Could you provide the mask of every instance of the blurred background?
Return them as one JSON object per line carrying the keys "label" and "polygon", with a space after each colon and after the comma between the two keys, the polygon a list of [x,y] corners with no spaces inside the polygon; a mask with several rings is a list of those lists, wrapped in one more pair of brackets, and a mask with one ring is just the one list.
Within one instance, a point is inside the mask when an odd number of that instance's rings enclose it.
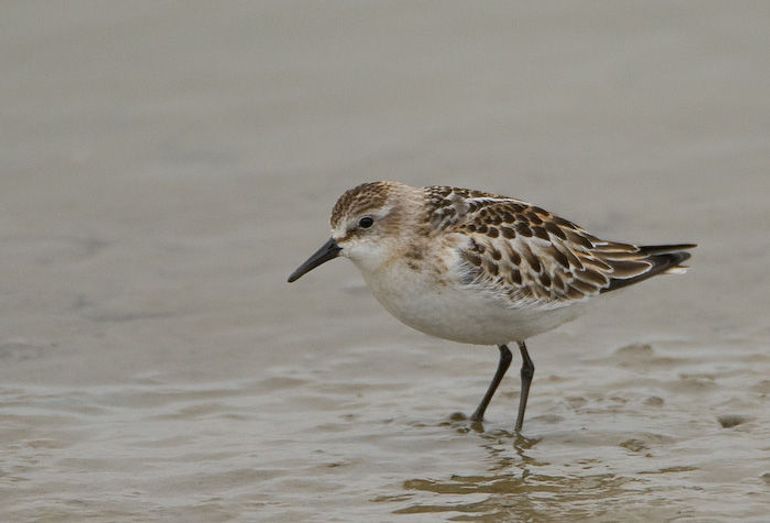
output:
{"label": "blurred background", "polygon": [[[770,4],[763,2],[299,2],[18,2],[0,5],[0,519],[6,521],[318,521],[763,520],[770,509],[770,316],[770,195]],[[537,368],[523,439],[510,434],[517,402],[518,372],[509,373],[481,431],[462,418],[477,404],[496,366],[497,351],[434,340],[400,325],[378,306],[346,259],[331,263],[289,286],[285,277],[328,237],[328,215],[338,195],[355,184],[378,179],[472,187],[533,201],[611,239],[643,243],[699,242],[687,276],[659,278],[619,294],[590,315],[528,344]]]}

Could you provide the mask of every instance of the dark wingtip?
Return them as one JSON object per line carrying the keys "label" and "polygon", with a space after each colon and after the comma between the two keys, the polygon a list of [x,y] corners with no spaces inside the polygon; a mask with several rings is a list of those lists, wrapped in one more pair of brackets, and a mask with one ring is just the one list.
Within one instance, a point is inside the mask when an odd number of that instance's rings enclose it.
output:
{"label": "dark wingtip", "polygon": [[672,261],[671,267],[672,267],[691,258],[691,253],[682,251],[683,252],[678,252],[670,253],[669,255]]}
{"label": "dark wingtip", "polygon": [[651,255],[668,254],[691,249],[698,247],[698,244],[671,244],[667,245],[656,245],[640,246],[639,250],[642,254]]}
{"label": "dark wingtip", "polygon": [[625,279],[619,278],[614,278],[610,280],[610,285],[600,291],[602,293],[625,287],[650,278],[678,266],[683,262],[691,258],[691,254],[683,249],[691,249],[697,247],[697,244],[678,244],[674,245],[639,246],[639,252],[648,256],[645,260],[652,262],[653,266],[646,272],[634,277]]}

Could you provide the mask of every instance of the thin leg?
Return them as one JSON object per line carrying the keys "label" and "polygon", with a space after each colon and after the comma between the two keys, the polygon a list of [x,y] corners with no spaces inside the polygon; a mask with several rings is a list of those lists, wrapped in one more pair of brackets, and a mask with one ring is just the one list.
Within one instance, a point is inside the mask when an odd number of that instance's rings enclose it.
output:
{"label": "thin leg", "polygon": [[512,354],[506,345],[499,345],[500,356],[497,370],[491,382],[485,395],[474,413],[471,417],[471,420],[476,421],[482,421],[484,416],[485,411],[510,365],[512,360]]}
{"label": "thin leg", "polygon": [[521,392],[520,396],[518,414],[515,426],[515,431],[520,432],[523,425],[523,421],[531,383],[534,375],[535,368],[533,363],[529,356],[525,343],[521,340],[518,344],[522,356],[521,379]]}

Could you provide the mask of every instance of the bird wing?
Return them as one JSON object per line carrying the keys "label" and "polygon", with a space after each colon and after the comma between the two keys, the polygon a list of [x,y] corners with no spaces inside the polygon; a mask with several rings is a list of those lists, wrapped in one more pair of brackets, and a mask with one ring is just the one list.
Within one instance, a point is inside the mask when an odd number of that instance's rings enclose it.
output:
{"label": "bird wing", "polygon": [[458,249],[461,261],[458,276],[461,282],[502,297],[511,308],[527,307],[558,308],[585,300],[593,296],[643,280],[660,273],[680,268],[679,264],[690,256],[682,251],[695,245],[678,245],[645,247],[599,239],[575,224],[527,202],[493,194],[446,187],[432,188],[434,207],[430,217],[433,227],[446,233],[457,233],[464,238]]}

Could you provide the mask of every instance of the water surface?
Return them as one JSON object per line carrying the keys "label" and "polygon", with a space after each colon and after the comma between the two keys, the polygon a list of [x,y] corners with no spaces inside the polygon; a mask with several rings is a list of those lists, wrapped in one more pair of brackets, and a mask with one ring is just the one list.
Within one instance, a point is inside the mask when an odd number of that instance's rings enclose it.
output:
{"label": "water surface", "polygon": [[[766,267],[770,264],[770,63],[770,10],[762,3],[485,3],[483,8],[462,3],[262,2],[213,6],[206,2],[99,4],[7,3],[0,18],[0,243],[0,518],[4,521],[706,521],[765,520],[770,512],[770,297]],[[458,345],[411,332],[382,311],[347,260],[333,261],[290,286],[284,279],[328,234],[327,217],[337,195],[353,184],[376,179],[469,186],[532,200],[609,238],[643,243],[698,242],[689,275],[657,279],[609,296],[584,318],[528,342],[537,369],[523,436],[512,435],[519,383],[514,367],[480,426],[467,420],[495,370],[497,350]]]}

